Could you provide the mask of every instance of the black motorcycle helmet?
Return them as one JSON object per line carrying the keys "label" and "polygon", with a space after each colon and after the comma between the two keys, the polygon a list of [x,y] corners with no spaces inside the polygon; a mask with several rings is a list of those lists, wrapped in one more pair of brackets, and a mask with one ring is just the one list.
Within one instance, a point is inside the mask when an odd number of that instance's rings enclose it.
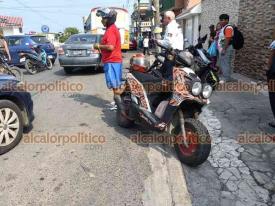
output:
{"label": "black motorcycle helmet", "polygon": [[41,45],[33,45],[32,48],[37,52],[41,52],[42,50]]}
{"label": "black motorcycle helmet", "polygon": [[116,21],[117,13],[114,9],[108,8],[99,8],[97,11],[96,15],[99,17],[104,18],[102,19],[107,19],[107,24],[108,26],[114,24]]}

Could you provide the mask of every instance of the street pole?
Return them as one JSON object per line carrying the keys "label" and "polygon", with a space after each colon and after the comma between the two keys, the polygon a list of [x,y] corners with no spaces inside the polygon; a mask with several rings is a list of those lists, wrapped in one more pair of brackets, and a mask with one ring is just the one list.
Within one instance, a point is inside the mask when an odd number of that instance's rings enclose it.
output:
{"label": "street pole", "polygon": [[[155,12],[154,19],[155,25],[155,29],[159,29],[160,27],[160,0],[151,0],[154,2],[154,6],[156,11]],[[160,40],[161,38],[161,36],[159,32],[156,32],[155,34],[155,38],[156,40]],[[158,47],[156,47],[156,50],[159,54],[161,51],[162,50]]]}
{"label": "street pole", "polygon": [[141,30],[141,21],[140,8],[140,0],[138,0],[138,36],[140,36]]}
{"label": "street pole", "polygon": [[155,9],[156,9],[154,18],[155,24],[156,26],[160,26],[160,4],[159,0],[153,0]]}

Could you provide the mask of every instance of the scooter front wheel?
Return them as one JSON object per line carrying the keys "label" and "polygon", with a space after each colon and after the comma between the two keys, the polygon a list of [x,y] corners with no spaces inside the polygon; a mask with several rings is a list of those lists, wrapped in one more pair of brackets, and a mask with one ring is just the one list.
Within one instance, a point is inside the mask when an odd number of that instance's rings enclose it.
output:
{"label": "scooter front wheel", "polygon": [[182,130],[180,125],[175,128],[174,132],[175,138],[176,136],[176,141],[174,146],[179,159],[181,162],[190,166],[195,167],[201,164],[206,161],[210,153],[211,149],[211,139],[207,129],[199,120],[189,118],[184,120],[185,124],[184,125],[186,136],[185,144],[182,138]]}

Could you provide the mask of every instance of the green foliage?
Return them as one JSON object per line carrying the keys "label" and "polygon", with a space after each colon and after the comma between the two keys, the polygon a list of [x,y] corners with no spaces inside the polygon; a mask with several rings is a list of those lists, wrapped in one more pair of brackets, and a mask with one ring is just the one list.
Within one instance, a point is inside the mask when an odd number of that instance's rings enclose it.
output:
{"label": "green foliage", "polygon": [[79,30],[77,28],[73,27],[67,27],[64,31],[65,32],[61,35],[60,35],[59,40],[62,44],[63,43],[72,35],[80,33],[79,32]]}

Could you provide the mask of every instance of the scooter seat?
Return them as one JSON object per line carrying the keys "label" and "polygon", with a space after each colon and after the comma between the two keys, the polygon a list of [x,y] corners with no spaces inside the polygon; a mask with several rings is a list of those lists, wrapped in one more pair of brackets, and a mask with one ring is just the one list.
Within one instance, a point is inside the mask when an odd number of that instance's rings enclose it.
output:
{"label": "scooter seat", "polygon": [[158,77],[155,76],[149,73],[145,73],[134,71],[131,73],[134,75],[136,79],[142,83],[160,83],[162,82],[162,78]]}

